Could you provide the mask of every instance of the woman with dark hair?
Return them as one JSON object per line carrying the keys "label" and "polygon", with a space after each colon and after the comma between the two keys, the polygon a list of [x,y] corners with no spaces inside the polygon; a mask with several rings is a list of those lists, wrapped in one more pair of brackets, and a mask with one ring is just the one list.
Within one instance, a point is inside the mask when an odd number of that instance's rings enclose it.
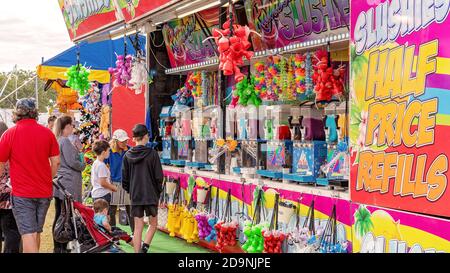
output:
{"label": "woman with dark hair", "polygon": [[[61,155],[61,164],[56,176],[61,177],[60,182],[73,197],[75,201],[80,202],[82,201],[82,176],[81,174],[85,167],[85,164],[80,160],[79,151],[72,143],[69,138],[72,134],[74,129],[73,126],[73,119],[69,116],[61,116],[56,120],[54,128],[54,133],[58,141]],[[53,227],[54,228],[57,220],[61,214],[61,210],[64,199],[63,193],[54,188],[55,208],[55,217]],[[54,253],[65,253],[68,245],[62,244],[54,241]]]}
{"label": "woman with dark hair", "polygon": [[[4,248],[3,253],[19,253],[21,238],[12,210],[10,199],[11,188],[9,184],[9,167],[6,163],[4,173],[0,175],[0,238],[2,233],[4,238]],[[8,128],[5,123],[0,121],[0,138]],[[0,253],[2,248],[0,243]]]}

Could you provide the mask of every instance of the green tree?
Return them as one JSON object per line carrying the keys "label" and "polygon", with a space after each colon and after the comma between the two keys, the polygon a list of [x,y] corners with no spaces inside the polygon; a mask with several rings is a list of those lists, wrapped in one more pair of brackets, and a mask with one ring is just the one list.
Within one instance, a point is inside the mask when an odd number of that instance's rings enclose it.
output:
{"label": "green tree", "polygon": [[[17,93],[17,95],[14,94],[10,96],[0,104],[0,108],[8,109],[9,108],[14,108],[17,99],[28,97],[35,97],[35,80],[32,80],[20,89]],[[44,87],[46,82],[39,79],[38,82],[38,92],[39,108],[39,112],[47,112],[47,108],[51,106],[55,103],[56,99],[56,92],[54,89],[50,89],[44,92]],[[23,84],[29,79],[35,75],[35,71],[25,70],[18,70],[15,74],[17,77],[17,87],[19,87]],[[4,98],[9,94],[16,89],[16,77],[13,76],[8,83],[4,92],[0,100]],[[8,77],[9,72],[0,72],[0,91],[5,83]]]}

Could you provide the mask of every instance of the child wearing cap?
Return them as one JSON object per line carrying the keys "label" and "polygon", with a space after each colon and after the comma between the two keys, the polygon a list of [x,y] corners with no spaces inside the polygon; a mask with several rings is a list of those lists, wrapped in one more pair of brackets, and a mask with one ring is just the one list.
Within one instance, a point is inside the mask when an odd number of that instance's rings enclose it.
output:
{"label": "child wearing cap", "polygon": [[134,222],[130,215],[130,211],[131,207],[129,194],[123,189],[122,184],[122,164],[124,156],[130,147],[127,145],[129,138],[126,132],[122,129],[118,129],[113,132],[112,140],[110,142],[111,152],[109,158],[104,162],[109,166],[111,174],[111,180],[114,185],[118,187],[118,191],[112,194],[109,208],[110,224],[115,227],[116,223],[116,214],[118,206],[124,206],[130,223],[129,224],[133,233],[134,227]]}
{"label": "child wearing cap", "polygon": [[[148,129],[144,124],[137,124],[133,129],[133,138],[137,145],[132,148],[126,153],[123,161],[122,176],[122,185],[125,190],[130,193],[131,205],[131,216],[134,217],[134,249],[136,253],[141,252],[147,252],[157,227],[157,207],[160,195],[162,191],[163,172],[158,153],[153,149],[145,145],[149,142]],[[144,225],[144,213],[149,219],[149,227],[145,236],[143,244],[141,246],[142,233]]]}

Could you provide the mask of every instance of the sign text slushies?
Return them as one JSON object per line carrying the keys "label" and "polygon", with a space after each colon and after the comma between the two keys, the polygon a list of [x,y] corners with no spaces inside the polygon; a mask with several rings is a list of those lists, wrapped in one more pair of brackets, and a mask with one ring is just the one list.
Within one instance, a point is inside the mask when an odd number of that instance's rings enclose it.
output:
{"label": "sign text slushies", "polygon": [[442,56],[439,49],[449,46],[449,39],[427,34],[437,30],[443,31],[450,8],[450,1],[428,0],[419,1],[393,0],[370,7],[366,1],[352,1],[352,51],[353,93],[351,126],[353,130],[351,134],[354,167],[352,169],[352,200],[357,202],[427,213],[450,216],[450,209],[446,204],[450,198],[448,191],[449,148],[444,144],[450,135],[448,113],[442,110],[443,102],[450,100],[450,87],[435,84],[435,78],[439,73],[442,78],[449,77],[442,68],[442,64],[449,56]]}

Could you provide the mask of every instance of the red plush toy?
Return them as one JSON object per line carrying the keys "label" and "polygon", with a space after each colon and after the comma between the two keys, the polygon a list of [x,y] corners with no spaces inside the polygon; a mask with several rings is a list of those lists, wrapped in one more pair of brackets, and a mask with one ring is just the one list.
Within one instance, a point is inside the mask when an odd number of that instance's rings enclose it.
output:
{"label": "red plush toy", "polygon": [[313,83],[315,87],[314,90],[316,94],[316,101],[327,101],[331,100],[333,96],[341,96],[344,91],[344,83],[345,67],[341,66],[335,70],[329,65],[328,51],[324,50],[320,50],[315,53],[316,57],[313,61],[314,72],[312,76]]}
{"label": "red plush toy", "polygon": [[217,248],[219,252],[221,252],[225,246],[235,246],[236,244],[236,239],[237,223],[233,221],[231,222],[220,222],[215,225],[215,227],[217,235],[217,241],[216,248]]}
{"label": "red plush toy", "polygon": [[287,236],[283,233],[279,231],[267,231],[267,230],[263,232],[264,240],[264,253],[282,253],[282,244],[286,237]]}
{"label": "red plush toy", "polygon": [[235,24],[233,26],[233,35],[230,37],[230,20],[229,20],[222,25],[223,29],[213,29],[213,36],[218,47],[218,50],[220,54],[219,59],[219,69],[223,71],[225,76],[235,75],[235,82],[240,82],[245,76],[241,72],[239,66],[243,66],[243,56],[248,60],[253,56],[253,52],[248,50],[252,46],[248,39],[251,31],[248,26],[243,26]]}

